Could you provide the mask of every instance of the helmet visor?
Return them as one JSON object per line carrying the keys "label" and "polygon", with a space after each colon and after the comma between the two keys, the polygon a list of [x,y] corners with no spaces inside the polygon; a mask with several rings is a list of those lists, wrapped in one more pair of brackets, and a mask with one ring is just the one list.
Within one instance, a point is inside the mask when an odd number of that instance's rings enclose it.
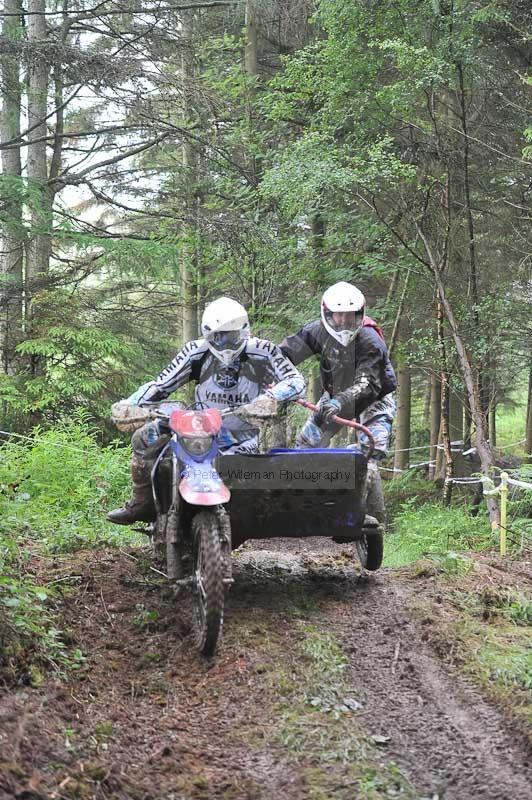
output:
{"label": "helmet visor", "polygon": [[333,330],[340,332],[344,332],[355,333],[362,325],[364,315],[363,310],[359,311],[352,311],[346,312],[326,310],[325,314],[327,321]]}
{"label": "helmet visor", "polygon": [[240,330],[235,330],[231,331],[221,331],[213,333],[209,338],[210,343],[218,350],[222,351],[227,350],[238,350],[244,339],[243,332]]}

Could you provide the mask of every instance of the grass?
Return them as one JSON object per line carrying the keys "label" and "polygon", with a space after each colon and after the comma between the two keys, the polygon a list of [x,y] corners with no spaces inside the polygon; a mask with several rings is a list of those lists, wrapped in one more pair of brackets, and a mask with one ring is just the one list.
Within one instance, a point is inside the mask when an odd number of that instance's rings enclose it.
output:
{"label": "grass", "polygon": [[81,654],[68,652],[55,623],[54,605],[59,592],[50,586],[41,586],[35,574],[35,564],[44,556],[73,551],[81,547],[136,541],[129,532],[118,529],[105,521],[105,510],[122,502],[129,492],[128,450],[116,444],[103,449],[98,442],[98,434],[81,415],[67,420],[48,430],[33,429],[31,441],[10,440],[0,448],[0,678],[8,682],[19,681],[36,684],[41,680],[43,667],[60,670],[77,665]]}
{"label": "grass", "polygon": [[385,566],[392,567],[402,566],[428,556],[440,556],[450,552],[481,551],[492,547],[494,542],[489,526],[484,516],[472,517],[461,507],[445,508],[435,503],[429,503],[419,506],[418,497],[412,497],[402,505],[394,520],[393,534],[387,537],[385,549]]}
{"label": "grass", "polygon": [[424,589],[415,593],[412,605],[414,612],[424,619],[431,618],[431,640],[444,659],[449,659],[481,687],[484,692],[502,706],[524,730],[529,732],[532,721],[532,650],[530,646],[530,636],[532,621],[532,601],[529,584],[505,585],[505,573],[490,568],[485,561],[479,562],[472,558],[467,559],[467,569],[449,573],[445,570],[428,570],[415,566],[413,572],[418,578],[430,578]]}
{"label": "grass", "polygon": [[[528,386],[524,385],[516,390],[511,402],[498,408],[496,417],[497,439],[497,447],[502,449],[514,444],[525,437],[526,414]],[[523,445],[516,447],[512,447],[511,452],[515,454],[524,453]]]}
{"label": "grass", "polygon": [[97,440],[97,433],[82,419],[69,419],[47,431],[34,430],[32,443],[9,442],[2,446],[2,458],[0,464],[0,535],[4,540],[14,536],[37,541],[49,552],[65,552],[101,542],[114,543],[128,538],[129,534],[105,521],[105,510],[123,502],[129,493],[129,451],[117,444],[102,449]]}
{"label": "grass", "polygon": [[521,722],[529,731],[532,724],[532,651],[530,647],[530,628],[516,626],[504,621],[480,622],[465,615],[457,624],[456,630],[460,648],[459,652],[463,661],[462,670],[482,686],[483,690],[510,711],[517,722]]}

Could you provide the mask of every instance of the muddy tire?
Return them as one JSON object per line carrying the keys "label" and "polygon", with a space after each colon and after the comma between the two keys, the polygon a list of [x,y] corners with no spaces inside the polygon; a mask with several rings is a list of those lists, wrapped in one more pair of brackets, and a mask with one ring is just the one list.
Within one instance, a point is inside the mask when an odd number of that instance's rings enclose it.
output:
{"label": "muddy tire", "polygon": [[357,551],[362,567],[370,571],[374,571],[380,568],[383,558],[383,534],[375,532],[367,535],[365,534],[355,543]]}
{"label": "muddy tire", "polygon": [[213,655],[220,635],[223,622],[224,594],[222,555],[218,522],[215,514],[208,512],[199,512],[193,519],[191,528],[193,541],[194,636],[196,646],[201,654],[208,657]]}

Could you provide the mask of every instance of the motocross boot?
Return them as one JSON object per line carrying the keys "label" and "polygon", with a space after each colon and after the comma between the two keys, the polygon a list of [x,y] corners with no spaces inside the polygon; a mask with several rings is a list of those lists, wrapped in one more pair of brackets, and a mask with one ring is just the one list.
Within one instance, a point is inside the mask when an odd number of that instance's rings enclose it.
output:
{"label": "motocross boot", "polygon": [[366,501],[366,508],[367,514],[374,518],[382,525],[385,521],[385,513],[384,496],[382,486],[379,464],[376,459],[371,458],[368,462],[366,488],[367,492]]}
{"label": "motocross boot", "polygon": [[110,511],[107,515],[107,519],[111,522],[122,525],[130,525],[136,522],[155,522],[155,507],[153,498],[150,473],[152,464],[133,453],[131,465],[132,487],[132,498],[121,508]]}

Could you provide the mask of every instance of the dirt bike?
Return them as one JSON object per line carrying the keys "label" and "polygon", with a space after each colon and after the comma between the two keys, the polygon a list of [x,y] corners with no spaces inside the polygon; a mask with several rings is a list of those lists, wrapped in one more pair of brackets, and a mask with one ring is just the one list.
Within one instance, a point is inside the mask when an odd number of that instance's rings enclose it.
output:
{"label": "dirt bike", "polygon": [[[225,414],[241,414],[256,425],[268,419],[254,417],[244,405],[221,412],[216,409],[186,410],[176,404],[166,403],[150,413],[167,427],[171,437],[158,455],[152,470],[152,482],[157,517],[151,529],[155,551],[166,566],[166,574],[175,588],[192,590],[194,610],[194,638],[197,649],[204,657],[213,655],[222,629],[225,593],[233,582],[231,551],[248,539],[311,536],[331,536],[336,542],[355,542],[362,566],[373,571],[381,565],[383,552],[382,531],[377,520],[365,515],[365,488],[367,456],[354,448],[301,450],[273,449],[267,453],[225,455],[220,452],[218,439]],[[335,417],[334,421],[364,431],[373,447],[371,433],[358,423]],[[341,485],[333,484],[341,472]],[[306,400],[299,403],[315,410]],[[324,476],[321,485],[315,475]]]}

